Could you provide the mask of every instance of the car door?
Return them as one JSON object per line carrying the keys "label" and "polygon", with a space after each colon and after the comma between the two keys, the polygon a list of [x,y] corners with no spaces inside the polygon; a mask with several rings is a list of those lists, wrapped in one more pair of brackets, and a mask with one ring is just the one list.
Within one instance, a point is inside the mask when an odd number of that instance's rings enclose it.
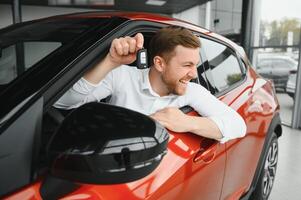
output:
{"label": "car door", "polygon": [[37,154],[38,137],[41,129],[41,120],[43,104],[43,99],[41,98],[31,105],[28,105],[30,98],[24,101],[14,110],[1,119],[0,148],[0,175],[1,179],[0,186],[0,196],[6,194],[22,187],[28,184],[32,181],[34,165]]}
{"label": "car door", "polygon": [[[220,197],[223,179],[225,163],[225,145],[214,140],[208,139],[189,133],[174,133],[170,132],[170,140],[168,146],[168,153],[158,168],[166,169],[162,171],[163,173],[172,169],[176,169],[173,174],[149,199],[163,199],[167,200],[180,199],[188,199],[195,200],[199,199],[206,200],[216,200]],[[177,162],[182,164],[182,166],[173,165]],[[198,115],[194,112],[190,112],[189,115]],[[174,156],[174,159],[169,159],[168,156]],[[159,176],[165,176],[164,174]]]}

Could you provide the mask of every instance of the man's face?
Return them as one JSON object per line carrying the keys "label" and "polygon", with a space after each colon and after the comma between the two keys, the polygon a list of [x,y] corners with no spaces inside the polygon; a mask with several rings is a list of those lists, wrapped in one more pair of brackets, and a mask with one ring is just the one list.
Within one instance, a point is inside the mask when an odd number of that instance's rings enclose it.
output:
{"label": "man's face", "polygon": [[197,66],[200,61],[199,48],[187,48],[179,45],[175,48],[174,52],[174,56],[170,59],[168,63],[165,62],[164,70],[162,72],[162,79],[171,94],[172,93],[178,95],[184,95],[186,91],[187,85],[190,80],[196,78],[197,76]]}

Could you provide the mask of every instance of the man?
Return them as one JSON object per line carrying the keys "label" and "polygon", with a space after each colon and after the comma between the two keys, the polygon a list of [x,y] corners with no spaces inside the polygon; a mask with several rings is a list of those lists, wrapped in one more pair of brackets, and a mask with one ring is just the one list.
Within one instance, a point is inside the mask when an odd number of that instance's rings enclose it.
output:
{"label": "man", "polygon": [[[111,95],[110,103],[120,106],[126,107],[148,115],[169,129],[175,132],[190,132],[201,136],[218,140],[221,142],[225,142],[231,139],[244,136],[246,131],[246,126],[240,115],[235,111],[216,98],[200,85],[189,81],[197,77],[197,66],[200,61],[200,57],[199,53],[200,43],[199,39],[188,30],[180,27],[171,26],[166,28],[161,29],[152,39],[149,46],[150,60],[150,68],[142,70],[124,65],[135,61],[137,51],[143,47],[144,39],[140,32],[133,37],[124,37],[113,40],[108,54],[102,61],[90,70],[54,105],[59,108],[69,109],[77,107],[85,103],[93,101],[99,101],[107,96]],[[180,111],[178,108],[186,105],[193,107],[201,116],[189,116]]]}

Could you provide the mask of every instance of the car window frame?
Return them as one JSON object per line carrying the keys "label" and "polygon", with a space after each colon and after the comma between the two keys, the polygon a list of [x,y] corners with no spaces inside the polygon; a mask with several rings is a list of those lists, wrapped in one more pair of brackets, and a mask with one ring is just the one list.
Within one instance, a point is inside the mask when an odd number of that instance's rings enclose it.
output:
{"label": "car window frame", "polygon": [[[224,90],[218,92],[214,92],[213,95],[217,97],[220,97],[231,91],[236,88],[243,84],[246,80],[247,76],[246,77],[247,67],[248,65],[244,63],[244,65],[241,63],[245,61],[244,60],[237,50],[233,47],[227,43],[223,41],[213,37],[200,33],[198,36],[199,38],[203,38],[222,45],[226,46],[236,58],[239,65],[241,71],[242,79],[240,80],[228,87]],[[211,70],[208,65],[208,73],[205,75],[213,77],[214,76]],[[201,54],[204,53],[205,53],[204,57],[207,58],[204,48],[201,45]],[[213,87],[215,87],[215,83],[213,79],[212,78]]]}

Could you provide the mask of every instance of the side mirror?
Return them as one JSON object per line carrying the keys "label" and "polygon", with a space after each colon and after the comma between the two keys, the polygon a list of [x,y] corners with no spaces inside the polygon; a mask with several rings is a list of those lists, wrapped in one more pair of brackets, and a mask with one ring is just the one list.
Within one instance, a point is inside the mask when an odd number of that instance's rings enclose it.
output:
{"label": "side mirror", "polygon": [[72,112],[67,116],[52,139],[48,147],[49,156],[53,159],[51,169],[51,175],[61,178],[77,182],[100,184],[108,184],[121,183],[133,181],[144,177],[153,171],[158,165],[167,151],[167,147],[169,136],[167,131],[164,127],[147,116],[142,114],[125,108],[95,102],[83,105]]}

